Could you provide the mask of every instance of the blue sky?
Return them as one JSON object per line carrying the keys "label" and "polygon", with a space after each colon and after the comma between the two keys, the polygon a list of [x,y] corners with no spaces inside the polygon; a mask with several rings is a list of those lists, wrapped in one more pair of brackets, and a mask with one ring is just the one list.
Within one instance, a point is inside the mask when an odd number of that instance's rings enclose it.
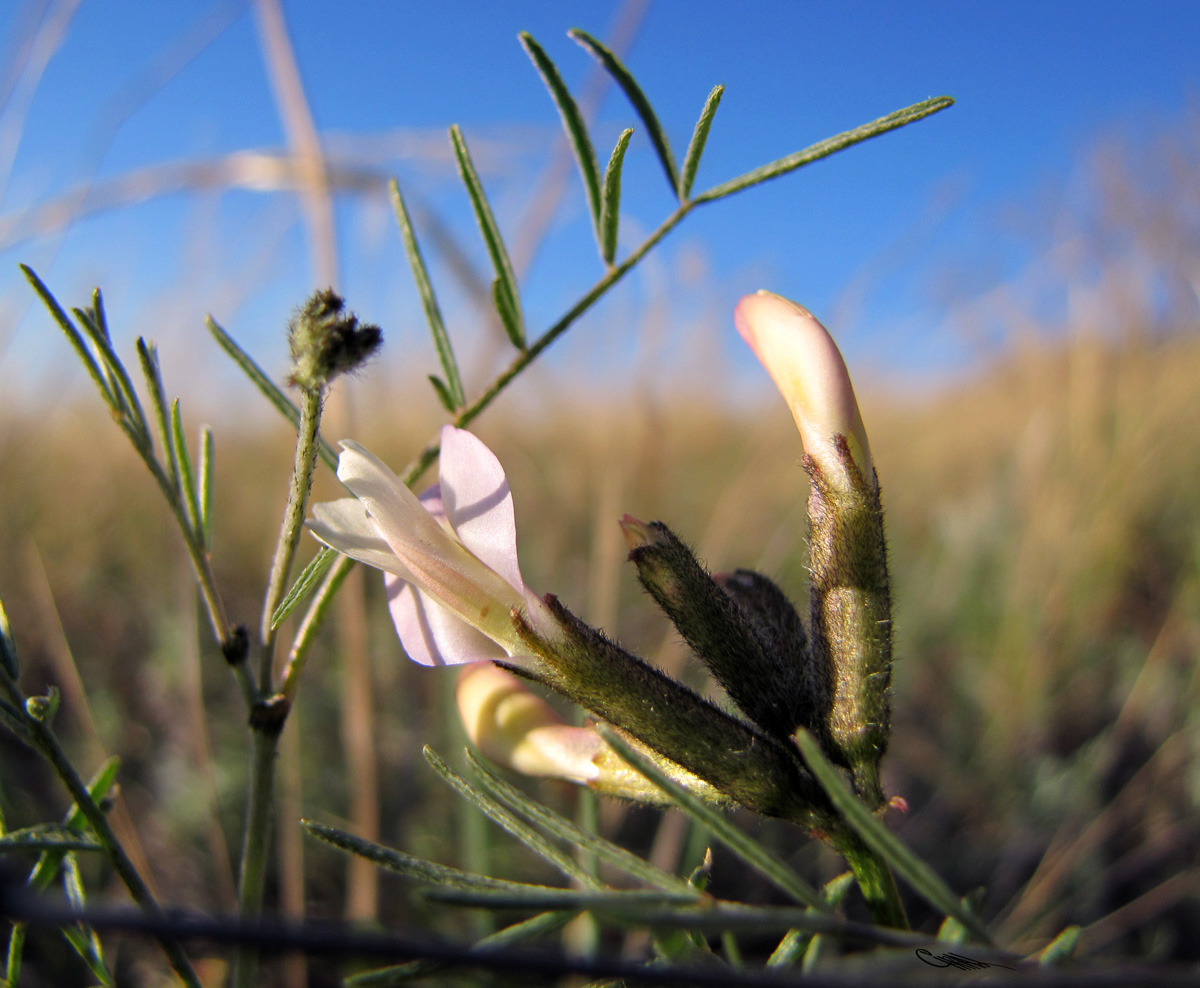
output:
{"label": "blue sky", "polygon": [[[653,300],[686,350],[688,326],[725,321],[729,354],[737,352],[728,315],[740,294],[765,286],[802,301],[833,325],[851,360],[904,373],[960,364],[965,359],[938,288],[956,264],[986,249],[1006,205],[1032,201],[1040,187],[1069,182],[1085,149],[1114,131],[1136,141],[1178,122],[1197,91],[1200,4],[1115,2],[833,3],[649,0],[622,56],[653,102],[679,157],[711,85],[727,86],[696,185],[698,190],[925,97],[949,94],[958,105],[930,119],[699,211],[666,241],[653,263],[560,346],[600,355],[610,372],[636,356],[637,314]],[[79,217],[60,232],[15,240],[23,218],[89,179],[100,185],[152,166],[218,160],[242,150],[279,150],[285,142],[251,8],[237,3],[82,0],[33,90],[14,89],[12,70],[30,25],[66,9],[62,2],[4,4],[0,145],[0,378],[57,373],[70,359],[16,273],[17,261],[33,264],[64,302],[81,303],[94,283],[104,285],[119,338],[145,333],[188,354],[204,350],[203,317],[209,310],[273,370],[284,367],[281,323],[314,284],[312,259],[299,205],[289,192],[188,190]],[[488,265],[447,152],[446,126],[460,123],[480,162],[499,222],[509,235],[521,227],[559,133],[555,110],[515,36],[526,29],[544,45],[576,93],[594,74],[594,62],[564,34],[575,25],[607,40],[635,7],[609,2],[284,0],[283,10],[316,125],[329,152],[355,154],[378,179],[372,190],[337,196],[340,286],[356,310],[385,327],[393,360],[434,370],[400,243],[379,188],[388,174],[440,216],[480,272]],[[575,175],[524,284],[530,326],[545,326],[602,273]],[[623,126],[637,127],[624,172],[623,242],[632,244],[673,208],[660,169],[628,103],[610,88],[592,130],[602,160]],[[480,323],[432,246],[427,246],[443,306],[468,368]],[[153,69],[209,30],[205,48],[162,79]]]}

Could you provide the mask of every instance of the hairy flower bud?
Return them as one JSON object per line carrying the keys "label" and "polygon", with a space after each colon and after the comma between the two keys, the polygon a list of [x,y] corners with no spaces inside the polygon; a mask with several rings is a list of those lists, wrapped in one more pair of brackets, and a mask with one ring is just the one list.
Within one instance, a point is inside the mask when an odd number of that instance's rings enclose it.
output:
{"label": "hairy flower bud", "polygon": [[811,480],[809,562],[812,575],[810,660],[813,673],[827,677],[832,689],[825,722],[814,731],[833,760],[849,768],[856,791],[874,809],[885,803],[878,770],[890,733],[890,690],[892,651],[891,604],[881,500],[867,437],[844,360],[825,328],[804,308],[778,296],[761,292],[741,299],[735,312],[736,327],[771,375],[792,411],[805,448],[804,465]]}
{"label": "hairy flower bud", "polygon": [[379,326],[359,323],[357,316],[344,310],[344,300],[329,288],[313,294],[289,322],[289,344],[293,363],[289,379],[295,386],[309,390],[323,389],[336,376],[359,366],[371,356],[383,342]]}
{"label": "hairy flower bud", "polygon": [[[739,709],[767,732],[786,740],[803,721],[803,699],[796,688],[800,677],[800,665],[789,660],[785,653],[766,645],[755,631],[733,595],[723,591],[689,549],[667,526],[660,522],[645,523],[626,515],[621,524],[630,547],[629,559],[636,565],[642,585],[669,617],[698,658],[702,660]],[[803,649],[804,631],[800,625],[800,645]]]}

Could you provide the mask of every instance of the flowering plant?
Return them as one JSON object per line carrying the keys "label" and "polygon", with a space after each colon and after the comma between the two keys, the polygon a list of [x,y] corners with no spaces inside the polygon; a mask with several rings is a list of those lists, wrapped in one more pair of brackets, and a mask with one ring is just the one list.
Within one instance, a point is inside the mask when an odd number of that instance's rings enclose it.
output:
{"label": "flowering plant", "polygon": [[[213,435],[206,427],[193,461],[178,400],[169,403],[154,345],[138,339],[142,395],[113,346],[100,293],[69,315],[32,271],[26,274],[165,498],[179,529],[217,644],[243,699],[248,727],[246,807],[236,895],[237,921],[255,922],[268,895],[279,744],[322,621],[356,561],[382,570],[391,618],[407,655],[423,665],[461,665],[457,705],[470,738],[487,757],[521,772],[570,780],[605,794],[680,807],[799,904],[771,963],[794,962],[821,929],[840,934],[850,929],[835,911],[847,884],[834,882],[821,894],[717,812],[733,805],[798,824],[846,856],[877,925],[867,937],[894,943],[907,922],[892,873],[896,870],[972,937],[987,941],[971,911],[921,863],[906,855],[877,818],[888,805],[878,774],[889,731],[890,603],[878,484],[847,372],[830,337],[805,310],[772,295],[749,296],[737,307],[737,325],[778,384],[800,425],[810,483],[812,609],[807,624],[771,579],[747,569],[714,578],[667,525],[625,517],[621,523],[640,581],[730,697],[733,711],[711,702],[578,618],[556,596],[532,593],[520,572],[511,492],[497,458],[464,427],[692,211],[943,109],[949,98],[926,100],[697,193],[692,190],[723,87],[709,93],[680,165],[649,102],[628,69],[596,38],[571,32],[628,95],[678,203],[657,228],[622,257],[618,250],[621,176],[632,129],[622,132],[603,172],[578,107],[547,53],[527,34],[520,38],[559,110],[581,173],[604,274],[537,337],[530,337],[512,264],[462,131],[451,127],[451,147],[491,263],[494,315],[516,351],[509,365],[469,401],[404,199],[393,182],[392,203],[441,366],[431,381],[451,420],[401,477],[362,446],[346,440],[337,459],[319,431],[331,380],[360,366],[381,344],[380,328],[359,322],[331,289],[314,293],[289,326],[292,399],[219,325],[209,323],[217,342],[297,429],[294,461],[256,634],[229,616],[212,564]],[[430,763],[451,785],[567,876],[573,887],[560,889],[456,871],[307,820],[308,833],[474,905],[516,902],[542,912],[495,935],[505,944],[553,931],[575,913],[692,930],[672,948],[678,958],[705,954],[702,924],[779,923],[779,918],[747,904],[720,902],[707,894],[704,868],[685,879],[666,872],[520,794],[471,756],[480,783],[472,785],[429,752]],[[43,889],[62,863],[72,904],[85,903],[74,851],[101,850],[141,910],[153,917],[166,958],[185,985],[198,988],[201,980],[105,811],[116,768],[107,765],[87,784],[51,729],[58,695],[27,696],[6,616],[0,608],[0,719],[62,779],[75,805],[64,826],[23,834],[8,844],[44,852],[29,885]],[[352,496],[315,505],[307,527],[325,546],[290,586],[318,459],[332,466]],[[112,982],[99,940],[74,911],[61,928],[100,981]],[[570,842],[649,886],[632,891],[608,886],[552,842]],[[258,984],[258,950],[242,928],[231,981],[238,988]],[[575,727],[529,687],[537,683],[587,710],[591,721]],[[24,934],[14,926],[6,968],[7,983],[16,984]],[[417,496],[412,487],[441,451],[439,483]],[[288,617],[304,606],[290,649],[279,649]],[[415,974],[412,968],[365,976],[369,983],[390,983]],[[1,904],[18,920],[23,914],[6,897]]]}

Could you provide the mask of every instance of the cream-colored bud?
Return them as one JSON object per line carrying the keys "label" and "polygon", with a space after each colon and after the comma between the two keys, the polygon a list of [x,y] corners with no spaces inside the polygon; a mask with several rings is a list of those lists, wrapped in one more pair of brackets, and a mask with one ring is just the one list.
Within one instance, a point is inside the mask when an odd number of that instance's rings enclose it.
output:
{"label": "cream-colored bud", "polygon": [[491,663],[476,663],[465,667],[458,681],[456,697],[463,724],[472,743],[492,761],[527,775],[563,779],[578,783],[594,782],[601,773],[594,760],[607,747],[594,728],[574,727],[567,724],[548,703],[530,692],[519,677]]}
{"label": "cream-colored bud", "polygon": [[843,435],[857,468],[868,485],[875,486],[874,473],[869,444],[847,368],[838,347],[822,324],[802,306],[766,291],[743,297],[735,309],[735,325],[772,377],[789,406],[799,430],[806,453],[813,458],[830,484],[845,490],[852,482],[835,446],[836,437]]}

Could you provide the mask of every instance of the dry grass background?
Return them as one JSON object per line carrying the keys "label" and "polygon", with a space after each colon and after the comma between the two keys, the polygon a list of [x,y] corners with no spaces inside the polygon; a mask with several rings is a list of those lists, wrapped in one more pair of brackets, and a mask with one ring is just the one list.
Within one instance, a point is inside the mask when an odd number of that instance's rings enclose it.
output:
{"label": "dry grass background", "polygon": [[[897,604],[896,728],[887,766],[889,786],[910,801],[898,831],[963,893],[982,886],[985,913],[1012,943],[1031,949],[1070,922],[1086,925],[1085,948],[1148,957],[1195,957],[1197,922],[1197,684],[1200,431],[1194,426],[1200,345],[1192,335],[1112,341],[1083,334],[1063,344],[1025,346],[969,380],[924,398],[863,398],[885,495]],[[0,553],[5,601],[20,640],[27,682],[58,682],[67,696],[59,722],[85,765],[103,748],[123,756],[123,797],[155,879],[168,900],[213,909],[228,906],[232,873],[227,850],[238,845],[245,751],[239,701],[195,610],[184,559],[155,493],[114,431],[85,404],[35,422],[7,419],[0,440],[0,478]],[[615,522],[623,511],[668,520],[715,569],[750,566],[768,571],[797,596],[804,586],[804,487],[798,440],[781,406],[735,412],[685,398],[573,409],[565,397],[554,419],[494,415],[479,429],[505,462],[515,494],[526,576],[656,661],[692,679],[700,675],[671,628],[638,592]],[[389,844],[461,864],[465,836],[477,832],[419,760],[424,742],[452,753],[460,742],[446,704],[451,675],[404,662],[373,581],[366,586],[381,835]],[[260,432],[218,438],[218,528],[214,556],[234,614],[249,620],[255,612],[287,468],[287,431],[264,425]],[[305,677],[289,750],[292,804],[284,809],[281,835],[299,814],[346,824],[353,792],[345,767],[339,640],[330,628]],[[63,801],[30,757],[5,737],[3,794],[10,822],[54,817]],[[666,859],[686,853],[677,822],[658,832],[657,816],[612,805],[601,814],[611,832]],[[309,912],[336,916],[344,907],[343,862],[321,849],[308,848],[305,886]],[[396,463],[405,462],[430,433],[397,414],[378,419],[402,425],[363,437]],[[795,833],[746,820],[819,877],[837,865]],[[456,926],[385,884],[378,914],[386,921]],[[490,837],[471,849],[501,871],[537,868]],[[541,786],[546,798],[570,803],[570,789]],[[718,881],[739,888],[746,879],[718,868]]]}

